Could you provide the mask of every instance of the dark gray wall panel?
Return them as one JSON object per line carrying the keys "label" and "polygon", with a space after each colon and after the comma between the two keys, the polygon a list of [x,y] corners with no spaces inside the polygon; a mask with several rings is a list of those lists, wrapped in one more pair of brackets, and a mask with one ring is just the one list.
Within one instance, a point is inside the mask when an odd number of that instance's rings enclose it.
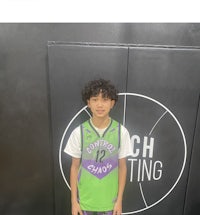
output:
{"label": "dark gray wall panel", "polygon": [[[50,97],[51,99],[51,116],[53,140],[54,162],[55,184],[55,192],[56,214],[70,214],[70,196],[69,198],[70,191],[67,185],[64,181],[65,178],[69,184],[69,171],[71,158],[63,152],[67,140],[72,129],[89,117],[87,113],[84,111],[74,120],[66,134],[63,143],[61,141],[64,131],[78,111],[86,105],[81,100],[81,90],[87,81],[97,78],[103,78],[112,80],[119,90],[124,91],[126,90],[127,60],[128,55],[127,48],[123,47],[89,46],[57,44],[50,44],[48,48],[49,62]],[[113,117],[121,113],[117,110],[120,110],[116,106]],[[60,156],[62,165],[59,165],[59,150],[62,149]],[[61,169],[64,171],[64,179],[61,175]]]}
{"label": "dark gray wall panel", "polygon": [[[164,195],[172,186],[178,177],[182,166],[180,165],[183,161],[184,157],[183,140],[181,132],[179,128],[169,113],[172,112],[180,124],[184,132],[187,142],[187,162],[182,175],[179,181],[170,194],[165,197],[161,202],[141,214],[160,214],[160,210],[164,214],[183,214],[183,210],[185,202],[185,193],[187,189],[187,178],[188,180],[190,158],[194,132],[199,93],[198,94],[199,87],[198,68],[200,68],[200,50],[160,49],[159,48],[143,48],[131,48],[129,51],[129,62],[128,85],[127,92],[137,92],[159,101],[169,110],[156,126],[156,130],[153,134],[155,141],[155,147],[159,146],[155,153],[155,157],[163,162],[163,172],[162,181],[142,182],[146,199],[147,207]],[[135,110],[133,118],[130,123],[127,121],[129,127],[133,134],[135,133],[141,136],[148,135],[150,138],[149,131],[157,120],[160,118],[165,111],[163,108],[156,108],[147,101],[143,102],[138,99],[128,99],[127,100],[128,107],[127,114],[131,114]],[[144,113],[142,117],[140,113]]]}
{"label": "dark gray wall panel", "polygon": [[27,215],[38,214],[42,215],[47,214],[51,215],[54,213],[53,208],[54,204],[53,197],[51,166],[51,148],[49,142],[49,131],[48,104],[46,82],[46,36],[42,36],[42,29],[36,25],[4,24],[0,24],[0,161],[0,214],[5,215]]}
{"label": "dark gray wall panel", "polygon": [[200,134],[199,129],[200,131],[200,108],[198,105],[198,111],[196,123],[195,128],[194,143],[192,151],[192,154],[190,172],[188,183],[188,188],[186,198],[185,206],[184,215],[198,215],[200,211],[200,187],[199,189],[200,174],[198,170],[199,169],[200,157],[199,153],[200,151],[200,143],[199,145]]}

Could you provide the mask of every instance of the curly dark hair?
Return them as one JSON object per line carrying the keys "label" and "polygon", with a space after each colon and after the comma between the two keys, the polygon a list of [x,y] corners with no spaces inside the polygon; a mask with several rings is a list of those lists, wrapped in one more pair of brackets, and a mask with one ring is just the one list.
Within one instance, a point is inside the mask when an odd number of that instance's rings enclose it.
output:
{"label": "curly dark hair", "polygon": [[82,98],[85,104],[87,104],[87,100],[89,100],[92,96],[96,96],[100,93],[102,93],[102,96],[105,98],[110,98],[111,100],[115,100],[115,104],[116,103],[118,99],[117,90],[114,85],[113,86],[109,80],[108,81],[103,79],[97,79],[99,80],[94,80],[87,83],[82,91]]}

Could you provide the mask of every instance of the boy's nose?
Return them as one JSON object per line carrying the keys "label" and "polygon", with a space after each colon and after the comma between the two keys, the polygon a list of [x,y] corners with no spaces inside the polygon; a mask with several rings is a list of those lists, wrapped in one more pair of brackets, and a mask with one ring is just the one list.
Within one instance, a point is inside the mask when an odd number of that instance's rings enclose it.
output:
{"label": "boy's nose", "polygon": [[98,106],[102,106],[103,104],[103,102],[99,100],[97,103]]}

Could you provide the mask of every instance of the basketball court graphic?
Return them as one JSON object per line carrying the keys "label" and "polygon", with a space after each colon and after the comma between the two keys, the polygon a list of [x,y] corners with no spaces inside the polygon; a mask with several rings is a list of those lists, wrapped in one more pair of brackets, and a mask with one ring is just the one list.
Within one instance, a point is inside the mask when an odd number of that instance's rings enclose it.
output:
{"label": "basketball court graphic", "polygon": [[[132,149],[133,155],[127,158],[127,177],[126,188],[124,194],[124,210],[123,214],[135,214],[149,209],[158,204],[163,200],[174,190],[182,175],[185,167],[187,155],[187,150],[186,139],[182,128],[178,120],[172,112],[168,108],[158,101],[154,99],[144,95],[133,93],[119,93],[119,103],[122,103],[120,107],[124,109],[120,112],[123,113],[122,119],[122,123],[129,131],[131,138]],[[67,140],[66,138],[70,133],[75,121],[79,116],[87,114],[88,118],[91,116],[86,106],[77,112],[68,124],[62,136],[59,149],[59,165],[62,176],[66,185],[70,191],[69,178],[69,172],[64,171],[64,165],[63,160],[64,156],[68,156],[63,151]],[[171,168],[175,169],[176,174],[171,174]]]}

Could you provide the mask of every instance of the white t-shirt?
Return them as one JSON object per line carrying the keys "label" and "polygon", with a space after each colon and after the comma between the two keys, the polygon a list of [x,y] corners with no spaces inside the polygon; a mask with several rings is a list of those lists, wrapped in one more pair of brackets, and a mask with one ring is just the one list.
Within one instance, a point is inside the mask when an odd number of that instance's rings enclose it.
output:
{"label": "white t-shirt", "polygon": [[[65,148],[64,151],[66,153],[73,157],[77,158],[81,158],[81,130],[79,125],[78,127],[73,130],[68,140]],[[118,157],[119,159],[132,155],[132,150],[131,146],[130,137],[128,130],[123,126],[121,126],[121,142],[118,154]],[[101,137],[106,129],[107,128],[101,129],[96,128],[93,124],[93,126],[100,135]]]}

